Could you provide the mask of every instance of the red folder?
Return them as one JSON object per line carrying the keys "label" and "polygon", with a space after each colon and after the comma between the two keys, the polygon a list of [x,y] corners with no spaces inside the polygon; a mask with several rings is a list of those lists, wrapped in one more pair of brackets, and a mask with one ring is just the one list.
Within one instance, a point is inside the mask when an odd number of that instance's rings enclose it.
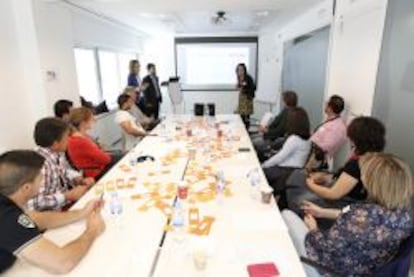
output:
{"label": "red folder", "polygon": [[250,277],[274,277],[279,276],[279,273],[277,268],[275,264],[273,263],[264,263],[262,264],[258,264],[248,265],[247,268]]}

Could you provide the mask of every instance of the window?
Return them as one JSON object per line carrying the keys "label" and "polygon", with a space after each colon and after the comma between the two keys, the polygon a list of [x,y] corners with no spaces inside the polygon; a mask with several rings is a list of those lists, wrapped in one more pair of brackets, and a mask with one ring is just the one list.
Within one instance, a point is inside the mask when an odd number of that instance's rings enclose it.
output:
{"label": "window", "polygon": [[76,48],[74,51],[78,82],[80,95],[88,101],[98,104],[102,99],[99,86],[96,61],[95,57],[95,53],[93,49],[84,49]]}
{"label": "window", "polygon": [[120,80],[117,58],[117,54],[113,52],[99,50],[98,52],[100,73],[102,85],[102,91],[103,97],[106,101],[108,108],[113,109],[111,108],[116,108],[116,103],[118,95],[121,93],[122,87]]}
{"label": "window", "polygon": [[95,48],[93,49],[75,48],[74,51],[80,94],[85,100],[90,101],[96,105],[105,100],[109,109],[113,109],[117,107],[117,98],[127,84],[127,79],[129,72],[129,62],[133,59],[137,59],[137,55],[132,53],[118,52],[99,49]]}

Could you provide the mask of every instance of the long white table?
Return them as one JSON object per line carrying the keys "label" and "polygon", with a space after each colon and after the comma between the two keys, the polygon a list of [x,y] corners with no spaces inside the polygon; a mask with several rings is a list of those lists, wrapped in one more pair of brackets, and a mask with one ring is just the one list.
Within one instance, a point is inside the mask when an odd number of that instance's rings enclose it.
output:
{"label": "long white table", "polygon": [[[146,138],[96,185],[111,189],[107,182],[136,177],[137,181],[134,188],[118,189],[123,205],[123,214],[115,218],[109,214],[109,210],[106,206],[103,213],[107,226],[106,230],[97,240],[81,263],[66,276],[244,276],[248,276],[246,268],[249,264],[268,262],[274,262],[283,276],[306,276],[276,205],[272,199],[271,204],[262,204],[260,200],[251,198],[249,181],[246,174],[253,169],[258,168],[261,186],[268,186],[240,117],[235,115],[218,115],[214,121],[219,122],[224,135],[220,151],[214,148],[217,144],[217,132],[212,121],[208,126],[205,120],[195,120],[190,115],[170,116],[153,131],[160,135]],[[190,186],[190,197],[185,204],[185,208],[198,207],[201,216],[213,216],[215,220],[208,236],[200,236],[184,232],[166,231],[167,217],[158,208],[141,209],[151,199],[132,199],[131,195],[140,195],[144,197],[148,191],[162,191],[168,195],[160,201],[170,206],[174,204],[175,186],[184,178]],[[212,179],[211,173],[222,171],[226,180],[230,193],[220,202],[214,200],[196,201],[191,193],[206,188]],[[63,245],[77,237],[84,229],[84,222],[78,222],[66,227],[46,232],[45,236],[59,245]],[[49,274],[19,260],[4,276],[49,276]],[[192,257],[192,248],[200,243],[208,245],[207,268],[201,272],[196,270]],[[97,197],[102,189],[92,188],[73,208],[82,207],[89,200]],[[131,166],[130,161],[140,155],[152,155],[156,162],[146,162]],[[192,129],[193,136],[189,137],[185,135],[187,127]],[[189,148],[194,149],[195,157],[190,159]],[[251,152],[239,152],[239,148],[250,148]],[[105,191],[105,198],[109,202],[110,192]],[[166,237],[161,246],[161,237]],[[220,152],[222,157],[215,157]],[[203,172],[197,173],[204,168]]]}

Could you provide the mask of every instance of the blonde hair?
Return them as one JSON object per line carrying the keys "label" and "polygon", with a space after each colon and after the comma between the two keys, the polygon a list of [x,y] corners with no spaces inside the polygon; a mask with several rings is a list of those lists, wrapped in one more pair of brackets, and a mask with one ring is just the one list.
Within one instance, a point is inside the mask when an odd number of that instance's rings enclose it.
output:
{"label": "blonde hair", "polygon": [[123,94],[131,95],[130,96],[134,93],[136,92],[136,88],[132,86],[128,86],[124,89]]}
{"label": "blonde hair", "polygon": [[75,128],[79,128],[80,124],[93,118],[93,113],[90,108],[84,107],[80,107],[78,108],[72,109],[69,116],[69,124]]}
{"label": "blonde hair", "polygon": [[136,65],[140,66],[140,64],[138,60],[130,60],[129,65],[129,69],[130,73],[133,73],[134,68]]}
{"label": "blonde hair", "polygon": [[394,155],[382,153],[369,153],[363,156],[360,161],[361,165],[361,176],[368,194],[368,199],[389,209],[402,208],[410,207],[412,198],[414,193],[413,178],[410,168],[406,163]]}

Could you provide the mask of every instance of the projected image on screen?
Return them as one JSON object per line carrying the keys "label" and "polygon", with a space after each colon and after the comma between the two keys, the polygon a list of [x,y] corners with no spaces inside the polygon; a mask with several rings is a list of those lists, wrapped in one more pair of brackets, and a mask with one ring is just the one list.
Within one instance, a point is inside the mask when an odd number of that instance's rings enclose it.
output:
{"label": "projected image on screen", "polygon": [[257,43],[191,43],[189,44],[177,44],[177,74],[180,78],[182,89],[187,90],[234,90],[237,82],[235,71],[237,64],[241,63],[245,63],[251,76],[256,77],[256,59]]}

